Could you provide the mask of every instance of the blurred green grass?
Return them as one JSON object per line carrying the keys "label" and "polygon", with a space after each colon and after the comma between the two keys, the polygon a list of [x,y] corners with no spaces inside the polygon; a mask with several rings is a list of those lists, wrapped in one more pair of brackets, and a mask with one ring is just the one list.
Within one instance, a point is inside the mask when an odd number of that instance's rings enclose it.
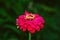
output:
{"label": "blurred green grass", "polygon": [[42,28],[40,32],[36,32],[36,33],[32,35],[32,40],[60,40],[60,0],[0,0],[0,40],[28,40],[28,32],[25,33],[18,29],[17,28],[16,23],[16,19],[19,15],[23,14],[25,10],[26,10],[33,13],[37,13],[42,16],[45,20],[45,25],[43,26],[45,26],[43,30]]}

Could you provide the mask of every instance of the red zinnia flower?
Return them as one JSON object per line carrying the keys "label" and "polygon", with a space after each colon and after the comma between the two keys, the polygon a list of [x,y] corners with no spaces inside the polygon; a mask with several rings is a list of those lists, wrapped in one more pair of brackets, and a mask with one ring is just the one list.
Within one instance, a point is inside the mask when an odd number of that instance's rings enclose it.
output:
{"label": "red zinnia flower", "polygon": [[36,31],[40,31],[41,28],[44,28],[44,24],[45,22],[43,18],[37,14],[33,14],[26,11],[25,11],[24,15],[20,15],[16,20],[16,23],[21,30],[24,31],[28,30],[30,33],[35,33]]}

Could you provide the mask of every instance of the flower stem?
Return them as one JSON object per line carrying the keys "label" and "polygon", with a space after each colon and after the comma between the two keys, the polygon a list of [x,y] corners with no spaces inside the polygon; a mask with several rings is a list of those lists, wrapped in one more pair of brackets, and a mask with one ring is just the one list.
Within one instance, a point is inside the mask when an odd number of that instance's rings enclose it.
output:
{"label": "flower stem", "polygon": [[29,40],[31,40],[31,33],[29,33]]}

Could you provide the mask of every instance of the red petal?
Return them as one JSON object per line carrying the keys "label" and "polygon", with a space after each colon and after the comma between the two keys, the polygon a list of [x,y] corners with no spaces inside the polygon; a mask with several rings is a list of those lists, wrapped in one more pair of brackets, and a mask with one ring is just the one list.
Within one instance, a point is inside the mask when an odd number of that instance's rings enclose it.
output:
{"label": "red petal", "polygon": [[35,33],[35,29],[33,29],[29,31],[32,33]]}
{"label": "red petal", "polygon": [[40,27],[38,25],[36,28],[37,31],[40,31]]}
{"label": "red petal", "polygon": [[26,15],[30,13],[29,12],[25,10],[24,14]]}
{"label": "red petal", "polygon": [[32,30],[33,29],[29,26],[28,25],[28,30]]}
{"label": "red petal", "polygon": [[24,33],[26,30],[26,28],[23,28]]}
{"label": "red petal", "polygon": [[42,24],[39,26],[42,28],[44,28],[44,25]]}
{"label": "red petal", "polygon": [[28,26],[28,31],[31,33],[35,33],[35,29],[31,28],[33,27]]}

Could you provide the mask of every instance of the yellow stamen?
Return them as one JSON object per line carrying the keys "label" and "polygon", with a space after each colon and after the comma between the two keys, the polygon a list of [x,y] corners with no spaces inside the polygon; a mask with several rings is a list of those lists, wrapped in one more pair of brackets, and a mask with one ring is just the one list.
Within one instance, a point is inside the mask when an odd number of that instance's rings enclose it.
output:
{"label": "yellow stamen", "polygon": [[32,14],[28,14],[30,15],[26,15],[26,19],[34,19],[34,15]]}

